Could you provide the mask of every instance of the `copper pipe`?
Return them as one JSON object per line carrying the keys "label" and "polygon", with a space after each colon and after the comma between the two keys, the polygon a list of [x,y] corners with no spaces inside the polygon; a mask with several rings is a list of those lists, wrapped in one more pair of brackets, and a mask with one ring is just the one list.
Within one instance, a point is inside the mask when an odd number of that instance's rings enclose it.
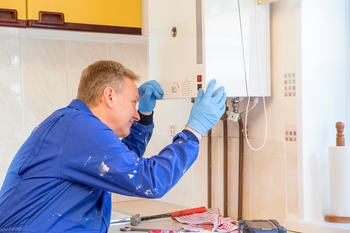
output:
{"label": "copper pipe", "polygon": [[243,164],[244,146],[244,132],[242,118],[240,117],[239,121],[238,119],[239,127],[239,184],[238,203],[238,220],[242,220],[243,198]]}
{"label": "copper pipe", "polygon": [[212,162],[211,164],[212,150],[212,132],[211,128],[208,132],[208,140],[207,144],[208,156],[208,168],[207,166],[208,174],[208,208],[211,208],[212,206],[212,202],[211,204],[212,199],[211,195],[212,185],[212,177],[211,170]]}
{"label": "copper pipe", "polygon": [[224,216],[227,217],[228,215],[228,139],[227,124],[227,120],[226,118],[223,122],[223,136],[224,154],[223,164],[224,170],[224,193]]}

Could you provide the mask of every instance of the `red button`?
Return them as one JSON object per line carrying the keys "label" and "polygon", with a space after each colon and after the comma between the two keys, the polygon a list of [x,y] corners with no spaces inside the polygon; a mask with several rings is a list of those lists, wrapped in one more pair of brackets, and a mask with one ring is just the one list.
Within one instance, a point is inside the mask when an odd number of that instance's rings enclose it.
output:
{"label": "red button", "polygon": [[202,80],[202,76],[201,75],[197,75],[197,82],[201,82]]}
{"label": "red button", "polygon": [[202,88],[202,84],[198,84],[197,88],[198,90]]}

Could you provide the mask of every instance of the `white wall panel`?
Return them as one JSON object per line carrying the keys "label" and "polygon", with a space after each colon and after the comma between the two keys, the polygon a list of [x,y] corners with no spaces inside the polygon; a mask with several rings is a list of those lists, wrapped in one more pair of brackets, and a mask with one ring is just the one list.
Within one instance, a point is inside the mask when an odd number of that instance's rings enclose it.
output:
{"label": "white wall panel", "polygon": [[[218,1],[214,0],[179,0],[173,1],[149,0],[149,53],[150,77],[157,80],[165,92],[163,99],[196,97],[199,83],[205,89],[208,82],[213,79],[217,79],[217,86],[225,86],[227,95],[233,97],[255,96],[271,96],[270,79],[270,31],[269,4],[262,6],[251,0],[241,0],[239,6],[237,1],[233,0]],[[179,87],[177,91],[170,90],[175,81]],[[177,28],[177,36],[173,37],[171,33],[173,27]],[[197,75],[202,75],[203,82],[197,82]]]}

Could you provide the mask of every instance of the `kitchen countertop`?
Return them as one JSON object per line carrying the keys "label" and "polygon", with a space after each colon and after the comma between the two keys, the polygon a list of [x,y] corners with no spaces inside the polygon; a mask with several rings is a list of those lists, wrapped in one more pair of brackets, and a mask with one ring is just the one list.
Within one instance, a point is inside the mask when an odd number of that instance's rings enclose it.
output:
{"label": "kitchen countertop", "polygon": [[[112,219],[121,219],[129,217],[138,214],[141,216],[145,216],[161,214],[177,211],[181,210],[188,209],[188,207],[180,206],[147,199],[143,199],[139,200],[120,202],[116,202],[112,203]],[[141,222],[136,228],[161,229],[180,230],[183,224],[179,223],[175,221],[170,218],[162,218],[164,219],[159,219]],[[121,223],[117,224],[112,224],[109,229],[109,233],[121,233],[120,228],[129,227],[134,227],[130,224],[126,223]],[[287,231],[288,233],[292,233],[292,231]]]}

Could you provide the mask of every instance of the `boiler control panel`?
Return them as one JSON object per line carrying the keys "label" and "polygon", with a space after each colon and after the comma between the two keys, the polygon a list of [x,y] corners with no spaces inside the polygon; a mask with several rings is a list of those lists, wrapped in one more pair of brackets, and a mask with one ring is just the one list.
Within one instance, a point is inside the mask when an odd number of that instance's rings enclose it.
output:
{"label": "boiler control panel", "polygon": [[203,87],[202,76],[203,75],[197,75],[196,77],[183,79],[182,80],[178,79],[177,81],[167,80],[158,80],[158,82],[163,90],[164,92],[163,99],[185,98],[187,98],[196,97],[198,94],[198,90],[202,88]]}

